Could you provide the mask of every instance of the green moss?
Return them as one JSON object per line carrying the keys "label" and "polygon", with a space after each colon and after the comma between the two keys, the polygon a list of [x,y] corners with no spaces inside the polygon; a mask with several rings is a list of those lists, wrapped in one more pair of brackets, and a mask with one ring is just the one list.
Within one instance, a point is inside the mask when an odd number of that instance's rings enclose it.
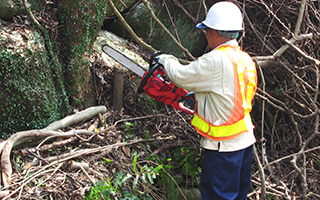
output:
{"label": "green moss", "polygon": [[[25,15],[26,13],[25,8],[23,4],[22,0],[1,0],[0,3],[0,19],[8,20],[12,20],[12,18],[16,15]],[[43,0],[28,0],[28,4],[29,3],[32,10],[37,10],[35,11],[42,9],[44,2]]]}
{"label": "green moss", "polygon": [[[62,41],[64,41],[64,45],[63,54],[69,56],[65,58],[66,64],[65,68],[68,75],[72,75],[73,77],[68,84],[75,90],[69,91],[71,97],[76,96],[77,91],[75,86],[89,80],[85,80],[83,75],[85,71],[87,71],[90,66],[89,59],[82,59],[86,53],[88,57],[91,53],[91,49],[99,31],[102,24],[104,20],[104,15],[107,4],[107,0],[103,1],[99,0],[77,0],[72,2],[68,2],[67,5],[61,4],[59,7],[59,21],[63,28],[60,30]],[[71,101],[81,103],[84,99],[74,99]]]}
{"label": "green moss", "polygon": [[[64,101],[61,97],[64,95],[57,91],[55,87],[54,78],[52,75],[52,69],[53,67],[44,48],[29,48],[15,53],[12,48],[7,48],[3,39],[0,42],[0,95],[0,132],[3,138],[5,138],[18,131],[43,128],[52,122],[61,118],[62,116],[61,108]],[[35,33],[34,34],[36,43],[42,42],[39,34]]]}

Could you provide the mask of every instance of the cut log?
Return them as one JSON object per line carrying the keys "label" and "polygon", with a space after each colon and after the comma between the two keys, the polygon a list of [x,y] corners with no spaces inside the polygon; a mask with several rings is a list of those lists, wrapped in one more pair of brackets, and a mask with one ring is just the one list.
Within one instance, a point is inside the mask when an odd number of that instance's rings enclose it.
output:
{"label": "cut log", "polygon": [[116,66],[114,70],[114,83],[113,100],[113,105],[115,109],[116,110],[120,111],[122,109],[123,105],[123,91],[124,77],[125,69],[120,67]]}

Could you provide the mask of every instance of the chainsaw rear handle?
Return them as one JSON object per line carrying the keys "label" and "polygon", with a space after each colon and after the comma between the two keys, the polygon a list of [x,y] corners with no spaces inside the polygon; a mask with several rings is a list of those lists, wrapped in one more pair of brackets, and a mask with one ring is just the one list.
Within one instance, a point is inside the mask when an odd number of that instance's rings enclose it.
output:
{"label": "chainsaw rear handle", "polygon": [[193,115],[195,112],[195,111],[185,106],[184,106],[183,102],[179,102],[178,105],[179,108],[177,109],[184,111],[185,113]]}
{"label": "chainsaw rear handle", "polygon": [[[195,107],[194,103],[195,105],[195,100],[194,95],[189,95],[191,93],[186,94],[188,95],[183,96],[181,96],[179,100],[178,100],[176,105],[174,105],[179,107],[176,107],[176,108],[181,110],[189,114],[192,114],[192,116],[195,112]],[[193,105],[188,105],[190,104],[186,103],[188,101],[192,101],[194,102]],[[187,106],[184,105],[185,102]]]}
{"label": "chainsaw rear handle", "polygon": [[174,108],[178,109],[188,114],[189,114],[193,115],[195,112],[194,110],[190,109],[191,108],[185,106],[184,103],[185,102],[181,102],[175,101],[171,106]]}

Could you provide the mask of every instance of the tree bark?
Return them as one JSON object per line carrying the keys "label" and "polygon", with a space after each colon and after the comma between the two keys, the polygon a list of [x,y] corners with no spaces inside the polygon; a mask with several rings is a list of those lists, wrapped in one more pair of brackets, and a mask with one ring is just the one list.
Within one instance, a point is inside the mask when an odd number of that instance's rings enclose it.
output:
{"label": "tree bark", "polygon": [[95,104],[95,96],[93,80],[90,68],[90,58],[92,46],[103,23],[107,0],[62,0],[59,9],[60,23],[63,27],[59,35],[63,47],[62,54],[67,65],[66,67],[68,84],[71,86],[71,94],[73,98],[70,102],[81,109],[86,108]]}

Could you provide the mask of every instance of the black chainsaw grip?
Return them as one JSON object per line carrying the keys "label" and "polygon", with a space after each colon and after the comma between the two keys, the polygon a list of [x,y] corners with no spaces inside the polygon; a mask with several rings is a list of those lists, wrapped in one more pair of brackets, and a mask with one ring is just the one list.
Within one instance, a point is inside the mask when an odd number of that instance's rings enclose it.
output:
{"label": "black chainsaw grip", "polygon": [[157,64],[156,62],[157,56],[161,55],[162,54],[164,53],[161,51],[157,51],[155,52],[154,52],[149,61],[149,71],[152,67],[153,69],[153,66]]}

